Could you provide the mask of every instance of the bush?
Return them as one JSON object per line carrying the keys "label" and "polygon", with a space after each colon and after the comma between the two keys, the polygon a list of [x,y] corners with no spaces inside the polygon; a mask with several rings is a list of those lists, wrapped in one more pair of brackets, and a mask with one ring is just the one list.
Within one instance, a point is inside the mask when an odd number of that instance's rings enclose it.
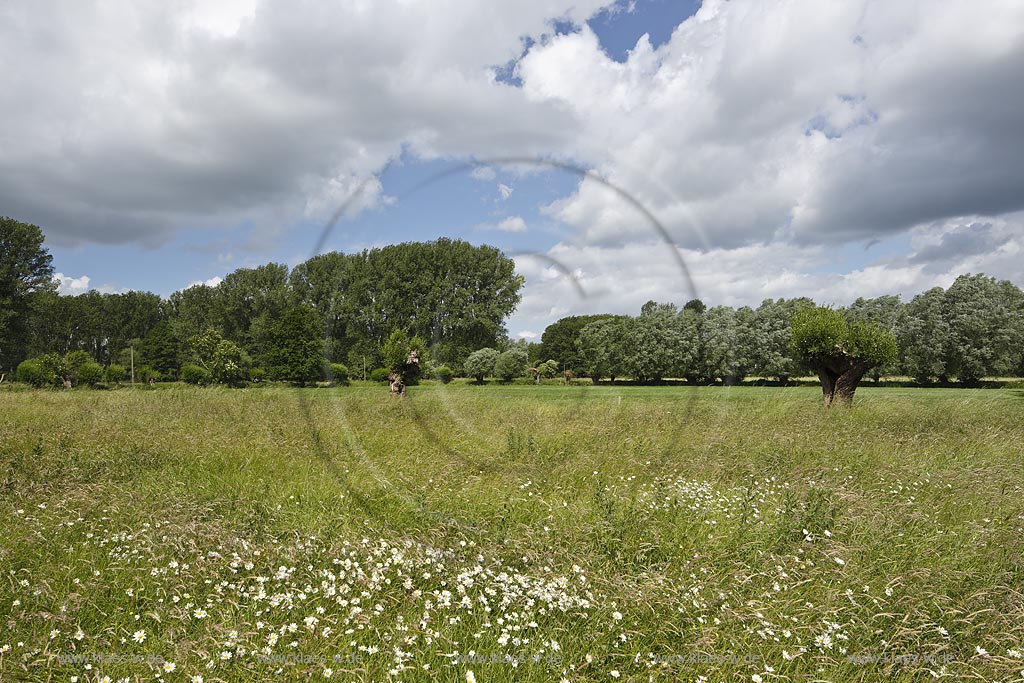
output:
{"label": "bush", "polygon": [[18,381],[23,382],[35,387],[51,386],[57,384],[57,378],[56,374],[34,359],[24,361],[17,366],[15,376]]}
{"label": "bush", "polygon": [[249,370],[249,377],[250,381],[255,382],[261,382],[266,380],[267,372],[262,368],[258,367],[254,367]]}
{"label": "bush", "polygon": [[388,383],[390,371],[386,368],[378,368],[371,371],[369,375],[370,380],[375,382]]}
{"label": "bush", "polygon": [[125,381],[128,376],[127,370],[123,366],[116,364],[111,364],[106,368],[105,375],[107,381],[116,384]]}
{"label": "bush", "polygon": [[90,386],[94,386],[102,381],[104,372],[102,366],[94,362],[90,361],[79,365],[76,374],[76,378],[79,384]]}
{"label": "bush", "polygon": [[193,364],[188,364],[183,366],[180,374],[181,380],[189,384],[198,385],[204,385],[209,384],[212,378],[210,373],[203,367]]}
{"label": "bush", "polygon": [[339,363],[330,363],[327,367],[327,379],[337,384],[346,384],[349,379],[347,366]]}
{"label": "bush", "polygon": [[63,359],[64,366],[71,375],[78,378],[78,372],[83,365],[93,362],[88,353],[82,350],[77,350],[66,353]]}
{"label": "bush", "polygon": [[150,366],[146,365],[139,368],[136,372],[136,380],[142,383],[148,383],[151,381],[156,382],[161,381],[163,377],[160,372]]}
{"label": "bush", "polygon": [[444,384],[450,383],[454,376],[453,372],[448,366],[443,365],[433,369],[432,376]]}

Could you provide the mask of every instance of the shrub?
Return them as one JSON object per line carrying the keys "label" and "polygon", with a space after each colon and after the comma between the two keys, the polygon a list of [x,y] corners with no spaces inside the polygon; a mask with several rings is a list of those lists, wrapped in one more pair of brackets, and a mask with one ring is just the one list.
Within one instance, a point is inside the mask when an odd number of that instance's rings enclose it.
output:
{"label": "shrub", "polygon": [[54,353],[48,353],[33,359],[47,376],[51,378],[51,383],[57,386],[61,386],[64,378],[68,371],[64,358],[58,354]]}
{"label": "shrub", "polygon": [[204,385],[209,384],[212,378],[210,373],[203,367],[193,364],[186,364],[182,369],[180,374],[181,380],[189,384],[198,385]]}
{"label": "shrub", "polygon": [[105,374],[107,382],[118,383],[125,381],[128,376],[127,370],[123,366],[116,364],[111,364],[106,369]]}
{"label": "shrub", "polygon": [[163,380],[162,374],[149,365],[145,365],[136,370],[136,381],[143,383],[149,383],[151,380],[155,382]]}
{"label": "shrub", "polygon": [[347,383],[349,378],[348,373],[348,369],[346,365],[338,363],[330,363],[327,368],[327,379],[337,384],[343,384]]}
{"label": "shrub", "polygon": [[372,381],[384,383],[388,382],[389,378],[389,370],[386,368],[378,368],[371,371],[368,378]]}
{"label": "shrub", "polygon": [[69,373],[76,378],[78,378],[78,373],[81,367],[86,364],[92,362],[92,359],[87,352],[81,350],[77,350],[66,353],[63,359],[64,366]]}
{"label": "shrub", "polygon": [[93,386],[102,381],[104,372],[102,366],[92,361],[88,361],[78,366],[76,376],[78,383],[89,386]]}
{"label": "shrub", "polygon": [[261,382],[266,380],[267,372],[262,368],[258,367],[254,367],[249,369],[249,377],[250,381],[255,382]]}
{"label": "shrub", "polygon": [[57,378],[56,374],[34,359],[24,361],[17,366],[15,375],[17,380],[31,385],[35,387],[51,386],[57,383]]}
{"label": "shrub", "polygon": [[444,384],[450,383],[454,376],[453,372],[448,366],[443,365],[433,369],[432,376]]}

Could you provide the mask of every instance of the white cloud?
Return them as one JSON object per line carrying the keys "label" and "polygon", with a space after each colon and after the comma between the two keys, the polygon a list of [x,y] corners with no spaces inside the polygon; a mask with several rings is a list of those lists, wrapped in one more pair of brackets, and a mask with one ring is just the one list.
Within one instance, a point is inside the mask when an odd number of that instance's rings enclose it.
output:
{"label": "white cloud", "polygon": [[185,287],[182,289],[188,289],[192,287],[200,285],[204,285],[210,287],[215,287],[220,284],[223,280],[223,278],[219,276],[214,276],[206,280],[194,281],[191,282]]}
{"label": "white cloud", "polygon": [[526,330],[518,332],[516,336],[522,339],[531,340],[536,339],[539,335],[532,331]]}
{"label": "white cloud", "polygon": [[[554,38],[530,50],[517,68],[528,96],[538,103],[557,103],[577,117],[572,156],[585,160],[652,210],[681,244],[696,247],[733,247],[759,242],[833,243],[879,237],[907,231],[916,224],[967,214],[996,215],[1024,208],[1024,130],[1024,90],[1016,86],[1024,66],[1024,4],[1007,0],[987,4],[983,12],[971,1],[823,4],[814,0],[732,2],[707,0],[696,15],[677,27],[670,41],[654,50],[644,36],[623,64],[609,59],[590,30]],[[617,244],[649,236],[652,230],[612,192],[588,180],[573,195],[551,205],[548,213],[577,227],[591,244]]]}
{"label": "white cloud", "polygon": [[519,233],[527,231],[527,225],[524,219],[519,216],[510,216],[498,223],[496,227],[499,230],[507,232],[514,232]]}
{"label": "white cloud", "polygon": [[[327,215],[358,186],[405,152],[421,157],[547,153],[569,138],[573,117],[557,105],[531,101],[521,89],[497,81],[493,68],[520,56],[526,36],[541,40],[557,16],[581,22],[611,0],[528,0],[506,5],[459,0],[415,4],[400,0],[293,3],[286,0],[206,2],[143,0],[131,3],[6,3],[0,11],[0,104],[7,113],[0,139],[0,203],[10,215],[42,225],[53,245],[92,242],[162,244],[183,228],[219,229],[249,223],[264,242],[301,219]],[[379,199],[372,192],[353,211],[372,206]]]}
{"label": "white cloud", "polygon": [[86,293],[90,288],[89,284],[91,279],[88,275],[83,275],[77,278],[73,278],[60,272],[54,273],[54,279],[58,284],[58,290],[60,294],[67,295],[76,295]]}
{"label": "white cloud", "polygon": [[[296,3],[279,0],[233,0],[228,3],[142,0],[132,3],[8,3],[0,8],[0,106],[6,113],[0,143],[0,203],[7,214],[42,225],[50,242],[164,243],[184,228],[214,230],[243,224],[264,245],[298,221],[323,221],[361,188],[348,215],[387,203],[379,173],[400,156],[482,158],[509,155],[567,159],[594,169],[652,211],[683,248],[700,291],[718,303],[755,303],[764,296],[813,294],[838,301],[856,294],[907,292],[946,282],[960,269],[981,270],[1022,281],[1024,183],[1024,90],[1018,86],[1024,67],[1024,2],[967,0],[821,3],[817,0],[708,0],[657,49],[643,36],[623,63],[610,60],[589,28],[569,35],[550,36],[553,16],[580,22],[611,0],[526,0],[512,4],[464,0]],[[586,292],[581,308],[631,312],[647,299],[678,299],[686,293],[677,266],[637,208],[600,183],[589,180],[545,209],[546,216],[572,226],[579,249],[558,245],[547,254],[570,263],[564,271],[540,260],[517,259],[534,274],[520,313],[523,329],[533,329]],[[906,256],[849,256],[849,264],[833,263],[834,253],[878,239]],[[515,61],[531,45],[515,69],[522,88],[498,81],[494,67]],[[527,223],[515,215],[487,228],[523,232]],[[471,176],[493,183],[495,170],[480,166]],[[513,187],[498,183],[499,195],[508,200]],[[64,286],[88,287],[79,277]]]}
{"label": "white cloud", "polygon": [[541,258],[516,258],[517,271],[526,277],[523,300],[509,323],[509,328],[541,329],[563,315],[608,312],[635,315],[647,300],[682,303],[697,296],[710,305],[756,306],[766,298],[809,296],[821,304],[846,305],[857,298],[899,294],[905,301],[934,286],[948,287],[959,274],[981,272],[1024,285],[1021,263],[1024,252],[1024,211],[982,224],[983,217],[969,216],[913,227],[909,251],[895,239],[867,248],[853,244],[838,250],[834,245],[763,243],[727,248],[678,250],[686,269],[681,270],[670,245],[654,240],[635,241],[625,245],[575,245],[561,242],[544,255],[559,266],[554,268]]}

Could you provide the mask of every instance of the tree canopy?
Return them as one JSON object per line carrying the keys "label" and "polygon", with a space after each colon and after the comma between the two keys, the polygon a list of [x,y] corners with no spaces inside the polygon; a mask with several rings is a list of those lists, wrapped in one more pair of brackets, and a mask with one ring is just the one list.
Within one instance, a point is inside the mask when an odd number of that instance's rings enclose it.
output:
{"label": "tree canopy", "polygon": [[850,322],[844,312],[825,307],[803,308],[795,315],[792,326],[792,347],[795,355],[819,375],[826,405],[851,402],[859,382],[869,369],[895,360],[897,356],[897,344],[894,335],[874,322],[856,321]]}

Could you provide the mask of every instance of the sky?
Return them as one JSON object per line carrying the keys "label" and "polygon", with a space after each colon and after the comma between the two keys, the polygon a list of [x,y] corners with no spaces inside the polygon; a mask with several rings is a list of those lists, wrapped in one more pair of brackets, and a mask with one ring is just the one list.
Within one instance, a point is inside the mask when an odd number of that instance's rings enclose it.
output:
{"label": "sky", "polygon": [[971,271],[1024,283],[1024,4],[1016,0],[853,0],[833,3],[816,0],[521,0],[511,4],[469,0],[100,0],[78,3],[38,0],[0,4],[0,213],[42,227],[64,293],[137,289],[165,295],[198,282],[215,283],[230,271],[274,261],[294,265],[322,250],[347,251],[444,236],[497,246],[513,258],[526,281],[520,306],[507,323],[511,336],[532,339],[563,315],[603,312],[636,314],[647,300],[755,306],[765,298],[810,296],[820,303],[842,305],[860,296],[914,295]]}

